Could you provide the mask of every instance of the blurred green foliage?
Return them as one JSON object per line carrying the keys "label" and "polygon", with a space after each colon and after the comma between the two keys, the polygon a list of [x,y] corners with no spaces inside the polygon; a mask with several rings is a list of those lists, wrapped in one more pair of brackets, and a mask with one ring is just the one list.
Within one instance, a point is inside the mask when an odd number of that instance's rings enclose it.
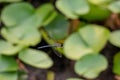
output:
{"label": "blurred green foliage", "polygon": [[[70,59],[76,61],[74,68],[76,73],[79,75],[89,79],[93,79],[97,77],[103,71],[107,68],[108,63],[105,57],[98,53],[100,53],[100,52],[105,46],[108,40],[115,46],[120,47],[120,42],[119,44],[120,36],[120,31],[118,30],[119,31],[110,32],[104,25],[102,26],[91,24],[91,22],[102,21],[103,21],[109,17],[112,13],[116,13],[119,14],[120,12],[120,1],[118,0],[64,0],[57,0],[55,3],[55,7],[52,3],[48,3],[38,6],[40,7],[34,8],[29,2],[25,2],[21,0],[0,0],[1,4],[6,2],[10,4],[6,4],[2,10],[1,14],[1,21],[4,25],[1,30],[1,36],[5,39],[0,39],[0,80],[18,80],[19,68],[18,64],[16,61],[15,56],[18,56],[18,60],[19,59],[25,63],[34,67],[46,69],[51,67],[54,63],[47,53],[42,51],[33,49],[28,47],[35,46],[41,42],[42,38],[49,44],[53,44],[59,42],[63,44],[63,48],[59,49],[57,48],[53,48],[55,49],[60,53],[64,55],[67,59]],[[119,62],[120,64],[120,59],[119,52],[114,58],[114,63],[113,72],[119,75],[120,67]],[[77,26],[75,22],[72,26],[71,22],[77,20],[80,22]],[[80,79],[74,78],[70,78],[66,80],[82,80]],[[86,21],[81,21],[84,20]]]}

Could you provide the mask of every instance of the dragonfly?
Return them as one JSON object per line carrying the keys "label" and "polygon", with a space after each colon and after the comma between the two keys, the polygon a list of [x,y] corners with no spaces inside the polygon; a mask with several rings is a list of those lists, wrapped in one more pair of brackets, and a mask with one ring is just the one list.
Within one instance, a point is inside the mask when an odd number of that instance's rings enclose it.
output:
{"label": "dragonfly", "polygon": [[[57,47],[62,48],[62,44],[58,43],[54,43],[56,44],[42,46],[38,47],[38,49],[49,48],[50,47],[54,48]],[[59,57],[62,57],[62,55],[57,52],[53,49],[54,53]]]}

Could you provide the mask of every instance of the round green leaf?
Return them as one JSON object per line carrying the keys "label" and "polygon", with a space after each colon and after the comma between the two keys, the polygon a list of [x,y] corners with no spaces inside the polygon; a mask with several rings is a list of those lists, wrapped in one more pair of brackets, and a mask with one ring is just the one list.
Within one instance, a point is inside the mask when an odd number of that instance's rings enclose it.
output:
{"label": "round green leaf", "polygon": [[[24,45],[29,46],[34,46],[40,42],[41,40],[41,35],[38,30],[37,30],[33,28],[34,29],[30,28],[26,29],[25,27],[16,27],[8,30],[4,28],[3,28],[1,32],[3,37],[8,41],[12,43]],[[23,30],[27,29],[26,30],[26,31]]]}
{"label": "round green leaf", "polygon": [[120,52],[118,53],[114,56],[114,59],[113,64],[114,62],[113,68],[113,72],[118,75],[120,75]]}
{"label": "round green leaf", "polygon": [[90,9],[89,13],[85,14],[86,15],[81,15],[80,18],[85,20],[93,22],[91,21],[100,21],[104,20],[110,16],[111,12],[107,9],[103,7],[98,6],[91,4],[90,5]]}
{"label": "round green leaf", "polygon": [[29,76],[27,72],[24,70],[19,70],[18,75],[18,80],[27,80]]}
{"label": "round green leaf", "polygon": [[93,50],[87,45],[86,44],[78,33],[75,33],[73,34],[67,38],[67,39],[64,44],[64,53],[66,57],[70,59],[77,60],[81,58],[81,57],[85,55],[93,52]]}
{"label": "round green leaf", "polygon": [[32,66],[39,68],[48,68],[52,66],[53,64],[53,62],[47,54],[41,51],[36,50],[32,49],[27,49],[25,50],[21,52],[20,52],[19,56],[20,60],[21,60],[26,63]]}
{"label": "round green leaf", "polygon": [[[15,29],[10,30],[5,28],[2,28],[1,33],[4,38],[8,41],[12,43],[18,43],[19,41],[19,37],[20,35],[20,38],[22,33],[17,32],[18,30],[13,30]],[[19,28],[20,32],[21,30]]]}
{"label": "round green leaf", "polygon": [[35,10],[34,9],[30,4],[26,3],[13,3],[15,4],[11,4],[5,7],[2,12],[2,16],[1,17],[4,24],[8,27],[12,27],[22,23],[23,22],[32,15],[34,14]]}
{"label": "round green leaf", "polygon": [[111,2],[113,0],[87,0],[93,4],[100,5],[107,4]]}
{"label": "round green leaf", "polygon": [[[73,3],[73,0],[66,0],[68,3],[71,8],[71,10],[72,10],[74,14],[81,15],[85,14],[89,12],[89,5],[86,0],[75,0]],[[64,1],[65,1],[65,0],[64,0]]]}
{"label": "round green leaf", "polygon": [[58,14],[54,20],[49,24],[45,27],[45,29],[50,37],[53,39],[57,40],[61,40],[65,38],[66,37],[68,33],[69,23],[68,22],[62,15]]}
{"label": "round green leaf", "polygon": [[45,4],[41,6],[39,7],[41,8],[37,8],[36,12],[34,9],[30,4],[26,3],[15,3],[10,5],[9,5],[3,9],[2,14],[2,19],[4,23],[7,27],[28,27],[37,28],[43,25],[45,25],[49,23],[49,22],[53,20],[56,15],[56,11],[55,13],[53,6],[50,4]]}
{"label": "round green leaf", "polygon": [[65,41],[64,46],[64,52],[66,53],[64,53],[66,57],[70,58],[68,59],[72,59],[76,60],[79,59],[84,55],[88,54],[89,53],[94,53],[92,52],[96,53],[100,51],[105,45],[108,39],[110,31],[105,28],[101,26],[95,25],[87,25],[79,29],[78,33],[75,33],[68,37],[69,38]]}
{"label": "round green leaf", "polygon": [[118,30],[113,32],[112,32],[109,39],[110,43],[111,43],[116,46],[119,47],[120,47],[120,30]]}
{"label": "round green leaf", "polygon": [[86,0],[75,0],[73,3],[73,0],[57,0],[56,5],[57,8],[64,14],[65,14],[65,16],[69,17],[67,18],[75,19],[79,17],[79,15],[81,15],[85,14],[89,12],[89,6]]}
{"label": "round green leaf", "polygon": [[44,25],[44,26],[49,24],[56,16],[57,14],[55,10],[54,9],[53,5],[49,4],[45,4],[37,8],[35,15],[36,14],[37,15],[39,23],[40,24]]}
{"label": "round green leaf", "polygon": [[[16,63],[15,59],[14,59],[11,57],[4,56],[0,55],[0,73],[3,72],[10,72],[17,71],[18,67],[17,63]],[[0,79],[1,79],[1,78],[0,77]]]}
{"label": "round green leaf", "polygon": [[48,14],[48,16],[44,19],[43,26],[45,26],[52,22],[55,17],[57,16],[57,12],[53,11],[52,13]]}
{"label": "round green leaf", "polygon": [[10,43],[3,40],[0,40],[0,54],[9,55],[13,55],[20,51],[20,50],[24,47],[20,45],[12,46],[14,45]]}
{"label": "round green leaf", "polygon": [[105,57],[101,55],[95,54],[89,54],[85,56],[84,56],[77,61],[75,65],[75,72],[80,75],[82,75],[82,76],[87,78],[92,79],[96,78],[99,74],[107,68],[107,61]]}
{"label": "round green leaf", "polygon": [[0,2],[18,2],[23,0],[0,0]]}
{"label": "round green leaf", "polygon": [[115,13],[120,13],[120,0],[116,1],[115,1],[108,6],[108,9]]}
{"label": "round green leaf", "polygon": [[0,73],[0,79],[3,80],[18,80],[18,77],[17,72],[12,72],[10,73]]}
{"label": "round green leaf", "polygon": [[108,29],[103,27],[104,26],[94,25],[88,25],[84,26],[84,27],[79,29],[79,33],[81,37],[86,43],[86,44],[94,50],[94,52],[99,52],[103,47],[104,49],[104,45],[105,46],[107,41],[109,37],[110,31]]}

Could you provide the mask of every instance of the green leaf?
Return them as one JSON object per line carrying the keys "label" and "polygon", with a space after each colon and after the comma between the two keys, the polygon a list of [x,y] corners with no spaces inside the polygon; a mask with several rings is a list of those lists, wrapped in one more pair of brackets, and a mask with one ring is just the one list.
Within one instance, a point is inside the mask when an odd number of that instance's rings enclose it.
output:
{"label": "green leaf", "polygon": [[[26,29],[25,27],[16,27],[8,30],[4,28],[3,28],[1,32],[3,37],[8,41],[12,43],[23,45],[28,46],[34,46],[40,42],[41,40],[41,33],[39,33],[39,31],[33,28],[34,29],[30,28]],[[26,31],[23,30],[27,29],[26,30]]]}
{"label": "green leaf", "polygon": [[[9,57],[1,55],[0,56],[0,73],[3,72],[10,72],[17,71],[18,67],[17,63],[16,63],[15,59],[11,58],[13,57]],[[1,79],[1,78],[0,77],[0,79]]]}
{"label": "green leaf", "polygon": [[93,50],[87,45],[86,44],[78,33],[73,33],[75,34],[70,35],[64,43],[64,53],[65,51],[64,55],[68,58],[73,60],[77,60],[84,56],[85,55],[93,52]]}
{"label": "green leaf", "polygon": [[57,15],[56,11],[54,9],[53,5],[49,4],[45,4],[37,8],[36,13],[35,13],[37,16],[39,20],[39,23],[43,25],[44,26],[49,24]]}
{"label": "green leaf", "polygon": [[80,18],[91,22],[96,21],[101,21],[106,19],[110,16],[111,12],[107,9],[103,7],[98,6],[91,4],[90,5],[90,9],[89,13],[85,14],[86,15],[81,15]]}
{"label": "green leaf", "polygon": [[82,80],[84,79],[74,78],[69,78],[67,79],[65,80]]}
{"label": "green leaf", "polygon": [[94,50],[94,52],[99,52],[103,47],[104,49],[104,47],[106,44],[109,37],[110,31],[106,28],[102,27],[104,26],[94,25],[88,25],[84,26],[84,27],[79,29],[79,33],[81,37],[86,43],[86,44]]}
{"label": "green leaf", "polygon": [[0,2],[18,2],[23,0],[0,0]]}
{"label": "green leaf", "polygon": [[20,51],[20,50],[24,47],[20,45],[12,46],[14,45],[10,43],[3,40],[0,40],[0,54],[9,55],[13,55]]}
{"label": "green leaf", "polygon": [[41,6],[35,10],[30,4],[26,3],[15,3],[10,5],[9,5],[4,8],[2,12],[2,20],[7,27],[30,27],[37,28],[43,25],[47,25],[50,21],[52,21],[56,15],[56,13],[53,6],[50,4],[45,4]]}
{"label": "green leaf", "polygon": [[18,80],[27,80],[29,75],[28,75],[27,71],[23,70],[19,70],[18,75]]}
{"label": "green leaf", "polygon": [[93,4],[97,5],[101,5],[110,3],[112,0],[87,0]]}
{"label": "green leaf", "polygon": [[48,68],[52,66],[53,64],[53,62],[47,54],[41,51],[36,50],[32,49],[25,49],[27,50],[22,50],[24,51],[20,52],[19,56],[20,60],[21,60],[26,63],[32,66],[39,68]]}
{"label": "green leaf", "polygon": [[0,73],[0,79],[3,80],[17,80],[18,76],[17,78],[17,73],[16,72],[12,72],[10,73]]}
{"label": "green leaf", "polygon": [[[36,17],[35,16],[31,16],[30,19],[27,20],[18,26],[17,27],[9,28],[5,29],[7,28],[3,28],[1,32],[3,37],[9,41],[13,43],[19,43],[22,39],[20,38],[22,38],[26,35],[32,34],[31,33],[36,31],[35,36],[36,38],[36,35],[39,39],[41,37],[37,30],[36,27],[37,26],[39,25],[35,23],[33,23],[36,19]],[[31,38],[33,37],[32,35]],[[39,34],[39,36],[37,35]]]}
{"label": "green leaf", "polygon": [[89,12],[89,5],[86,0],[75,0],[73,3],[73,0],[57,0],[56,5],[56,6],[63,14],[69,18],[74,19],[78,18],[80,16],[78,15],[82,15],[85,14]]}
{"label": "green leaf", "polygon": [[[29,46],[33,46],[40,42],[41,38],[41,34],[37,31],[38,27],[40,27],[40,26],[49,24],[56,15],[56,11],[55,13],[53,6],[50,4],[46,4],[39,7],[41,8],[39,8],[35,11],[33,7],[30,4],[26,3],[17,3],[9,5],[3,10],[2,15],[2,19],[5,24],[8,28],[3,28],[1,32],[3,37],[7,40],[12,43],[25,45]],[[15,17],[14,15],[15,13]]]}
{"label": "green leaf", "polygon": [[113,64],[114,62],[113,68],[113,72],[118,75],[120,75],[120,52],[118,53],[114,56],[114,59]]}
{"label": "green leaf", "polygon": [[1,17],[3,22],[7,27],[11,27],[16,26],[19,24],[21,24],[21,23],[26,21],[26,19],[27,19],[33,15],[35,11],[33,7],[28,3],[13,3],[15,4],[11,4],[7,6],[3,9]]}
{"label": "green leaf", "polygon": [[84,77],[89,78],[87,79],[92,79],[96,78],[99,74],[107,68],[107,61],[105,57],[101,55],[95,54],[89,54],[85,56],[78,60],[75,65],[75,72],[78,74],[83,76]]}
{"label": "green leaf", "polygon": [[45,29],[50,37],[53,39],[57,40],[61,40],[65,38],[66,37],[68,33],[69,23],[68,22],[62,15],[58,14],[54,20],[49,24],[45,27]]}
{"label": "green leaf", "polygon": [[119,47],[120,49],[120,30],[118,30],[113,32],[112,32],[109,39],[110,43],[114,45],[115,46]]}
{"label": "green leaf", "polygon": [[57,0],[56,5],[57,8],[67,17],[73,19],[77,19],[79,17],[74,13],[73,12],[71,9],[71,8],[68,3],[67,0]]}
{"label": "green leaf", "polygon": [[57,16],[57,12],[53,11],[50,15],[47,16],[43,23],[43,26],[45,26],[52,22],[53,19]]}
{"label": "green leaf", "polygon": [[[16,31],[22,31],[19,29],[20,30],[16,29],[18,30],[14,30],[14,28],[9,30],[10,29],[2,28],[1,33],[4,38],[9,42],[14,43],[18,43],[19,41],[19,39],[23,33],[20,32],[20,33]],[[22,29],[22,28],[21,27],[21,29]]]}
{"label": "green leaf", "polygon": [[111,3],[108,7],[108,9],[115,13],[120,13],[120,1],[118,0],[119,1],[115,1]]}

